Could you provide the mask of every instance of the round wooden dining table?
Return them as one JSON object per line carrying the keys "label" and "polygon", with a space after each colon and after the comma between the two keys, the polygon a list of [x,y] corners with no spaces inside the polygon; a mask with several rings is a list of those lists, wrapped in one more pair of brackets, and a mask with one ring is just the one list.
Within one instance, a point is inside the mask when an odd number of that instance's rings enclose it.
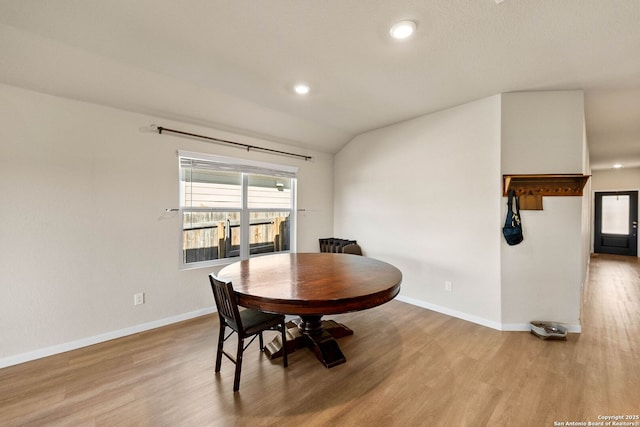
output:
{"label": "round wooden dining table", "polygon": [[277,339],[265,348],[270,357],[279,357],[284,351],[291,352],[302,347],[310,347],[321,362],[328,368],[344,363],[346,359],[335,339],[354,333],[347,326],[333,321],[322,320],[322,316],[367,309],[383,304],[391,300],[399,293],[402,275],[399,269],[383,261],[356,255],[336,253],[280,253],[242,260],[225,267],[218,274],[221,278],[232,282],[238,305],[268,312],[292,315],[297,315],[301,318],[289,328],[287,342],[282,343]]}

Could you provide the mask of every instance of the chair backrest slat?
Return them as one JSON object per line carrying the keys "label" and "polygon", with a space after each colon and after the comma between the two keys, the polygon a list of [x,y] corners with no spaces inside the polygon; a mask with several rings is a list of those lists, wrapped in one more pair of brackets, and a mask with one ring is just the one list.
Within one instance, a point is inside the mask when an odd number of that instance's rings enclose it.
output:
{"label": "chair backrest slat", "polygon": [[209,275],[214,298],[221,321],[223,319],[231,326],[242,330],[242,324],[237,303],[231,282],[224,281],[218,278],[213,274]]}

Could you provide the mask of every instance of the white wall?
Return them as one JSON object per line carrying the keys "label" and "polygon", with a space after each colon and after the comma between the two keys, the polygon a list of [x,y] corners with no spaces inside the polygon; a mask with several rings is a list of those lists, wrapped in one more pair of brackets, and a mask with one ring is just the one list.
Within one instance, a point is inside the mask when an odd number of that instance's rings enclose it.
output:
{"label": "white wall", "polygon": [[[366,255],[392,263],[403,272],[401,298],[420,305],[494,327],[500,328],[500,214],[501,186],[500,163],[500,96],[495,96],[360,135],[335,156],[334,211],[335,237],[358,239]],[[453,281],[453,292],[446,292],[443,285],[446,280]]]}
{"label": "white wall", "polygon": [[[581,278],[581,293],[584,301],[585,291],[584,287],[588,279],[588,274],[590,261],[590,257],[592,252],[592,238],[593,222],[592,218],[593,196],[591,188],[592,186],[592,179],[589,179],[586,184],[583,190],[582,205],[582,216],[581,220],[582,226],[582,258],[581,265],[584,266]],[[583,134],[583,173],[591,176],[590,156],[590,152],[586,135],[586,122],[585,124]],[[581,306],[581,314],[582,316],[582,303]]]}
{"label": "white wall", "polygon": [[[579,324],[580,287],[585,269],[580,242],[585,230],[583,198],[544,198],[545,211],[524,213],[525,242],[517,247],[507,247],[500,235],[506,204],[501,195],[501,173],[583,172],[586,167],[581,93],[511,94],[491,97],[357,136],[334,159],[331,155],[306,151],[315,158],[309,162],[148,132],[151,123],[293,152],[302,150],[252,138],[0,85],[0,193],[2,197],[0,222],[0,367],[210,311],[213,305],[206,277],[208,269],[178,271],[178,217],[164,212],[178,203],[177,150],[181,149],[298,166],[298,251],[318,251],[318,238],[332,236],[358,239],[367,255],[391,262],[404,272],[400,299],[499,329],[539,318]],[[133,307],[133,293],[146,292],[146,305]],[[638,171],[624,170],[633,182],[637,182]],[[444,291],[444,281],[453,281],[453,292]],[[594,173],[594,191],[600,181]]]}
{"label": "white wall", "polygon": [[[531,320],[547,320],[566,323],[574,330],[580,330],[580,308],[581,294],[586,268],[586,245],[588,241],[588,215],[582,214],[588,203],[581,197],[545,197],[543,201],[544,211],[522,211],[524,242],[514,247],[502,243],[502,318],[506,329],[520,329]],[[584,115],[584,100],[582,91],[559,91],[555,92],[527,92],[502,94],[502,174],[587,173]],[[506,214],[506,197],[502,212]]]}
{"label": "white wall", "polygon": [[[524,211],[525,242],[512,248],[503,241],[500,231],[506,211],[506,198],[501,197],[501,175],[511,173],[588,173],[588,154],[585,133],[583,95],[580,91],[505,94],[481,100],[360,135],[337,154],[335,161],[334,212],[335,236],[358,239],[366,255],[390,262],[403,271],[403,283],[399,299],[499,329],[527,330],[530,320],[550,320],[567,323],[572,331],[580,331],[580,300],[588,261],[589,197],[545,197],[543,211]],[[453,281],[453,292],[445,292],[443,283],[448,280]]]}
{"label": "white wall", "polygon": [[[298,152],[303,150],[246,137],[42,94],[0,84],[0,194],[2,198],[0,220],[0,367],[97,341],[139,329],[210,311],[214,305],[206,275],[213,269],[178,271],[179,217],[166,214],[165,209],[178,206],[177,150],[181,149],[299,166],[298,207],[307,210],[298,217],[298,251],[318,251],[318,239],[333,233],[333,156],[309,151],[303,152],[314,157],[309,161],[245,151],[205,142],[149,132],[147,128],[152,123],[251,144]],[[133,307],[133,295],[137,292],[146,292],[146,305]]]}
{"label": "white wall", "polygon": [[640,190],[640,167],[628,168],[604,170],[596,170],[592,171],[592,191],[615,191],[636,190]]}

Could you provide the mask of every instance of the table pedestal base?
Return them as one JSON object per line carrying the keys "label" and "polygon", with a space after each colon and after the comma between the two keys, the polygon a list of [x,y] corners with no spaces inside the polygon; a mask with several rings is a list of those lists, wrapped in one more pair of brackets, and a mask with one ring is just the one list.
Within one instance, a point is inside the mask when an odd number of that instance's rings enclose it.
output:
{"label": "table pedestal base", "polygon": [[353,331],[346,326],[331,320],[322,321],[320,316],[301,316],[300,320],[287,323],[287,339],[285,347],[282,344],[281,336],[277,336],[273,341],[265,345],[265,354],[271,359],[282,357],[285,351],[289,354],[301,348],[310,348],[314,353],[320,362],[327,368],[329,368],[346,362],[346,358],[340,349],[336,340],[345,336],[352,335]]}

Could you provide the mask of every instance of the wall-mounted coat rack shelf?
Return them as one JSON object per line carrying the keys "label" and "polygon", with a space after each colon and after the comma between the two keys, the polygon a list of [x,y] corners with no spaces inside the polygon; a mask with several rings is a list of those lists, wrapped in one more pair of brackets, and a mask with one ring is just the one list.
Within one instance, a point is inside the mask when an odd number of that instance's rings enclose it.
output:
{"label": "wall-mounted coat rack shelf", "polygon": [[542,210],[542,196],[582,196],[584,187],[589,179],[590,175],[576,174],[530,174],[528,175],[503,175],[503,196],[507,196],[509,190],[514,190],[520,198],[520,208],[523,210]]}

